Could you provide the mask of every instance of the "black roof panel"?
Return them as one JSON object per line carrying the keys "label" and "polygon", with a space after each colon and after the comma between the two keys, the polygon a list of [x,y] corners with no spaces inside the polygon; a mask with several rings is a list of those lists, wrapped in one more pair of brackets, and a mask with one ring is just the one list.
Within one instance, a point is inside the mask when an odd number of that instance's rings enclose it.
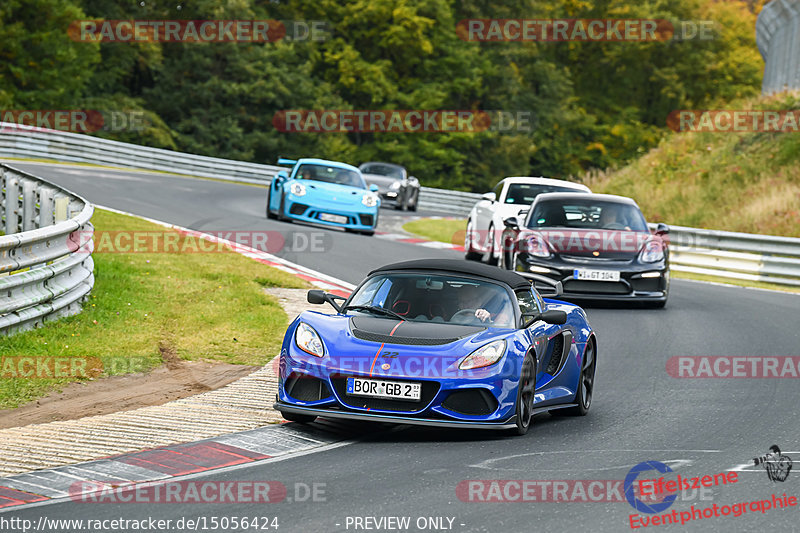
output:
{"label": "black roof panel", "polygon": [[370,275],[379,272],[405,270],[418,270],[425,271],[429,270],[446,272],[467,274],[485,278],[500,282],[510,286],[513,290],[526,289],[531,289],[531,282],[517,273],[473,261],[445,259],[419,259],[386,265],[372,271]]}

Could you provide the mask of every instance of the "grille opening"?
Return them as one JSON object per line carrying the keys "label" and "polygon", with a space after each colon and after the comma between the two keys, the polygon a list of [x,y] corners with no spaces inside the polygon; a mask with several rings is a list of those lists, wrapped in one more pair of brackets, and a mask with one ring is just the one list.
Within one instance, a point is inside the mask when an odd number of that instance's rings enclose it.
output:
{"label": "grille opening", "polygon": [[290,213],[294,215],[301,215],[305,212],[308,207],[307,205],[298,203],[294,203],[290,208]]}
{"label": "grille opening", "polygon": [[309,402],[322,400],[331,396],[331,392],[323,381],[317,378],[294,373],[289,376],[284,387],[286,394],[297,400]]}
{"label": "grille opening", "polygon": [[662,280],[661,278],[644,278],[640,279],[635,279],[631,281],[634,291],[652,292],[656,292],[662,290],[661,286]]}
{"label": "grille opening", "polygon": [[442,404],[443,407],[455,412],[466,415],[486,415],[490,414],[496,410],[499,405],[493,395],[484,389],[468,389],[455,391],[448,396]]}
{"label": "grille opening", "polygon": [[626,285],[620,282],[610,282],[606,281],[602,282],[595,281],[575,280],[569,280],[563,283],[564,292],[601,294],[629,294],[630,290]]}
{"label": "grille opening", "polygon": [[551,340],[550,358],[545,372],[554,376],[561,364],[561,361],[564,350],[564,339],[562,334],[559,334]]}
{"label": "grille opening", "polygon": [[373,216],[369,214],[359,214],[360,224],[368,226],[372,226],[373,224]]}

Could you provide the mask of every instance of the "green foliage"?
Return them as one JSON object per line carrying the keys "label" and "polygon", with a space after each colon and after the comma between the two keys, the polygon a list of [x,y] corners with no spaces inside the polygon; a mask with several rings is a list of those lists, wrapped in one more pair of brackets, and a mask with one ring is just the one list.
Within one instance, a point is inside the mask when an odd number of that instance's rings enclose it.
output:
{"label": "green foliage", "polygon": [[[279,157],[317,156],[356,163],[368,160],[389,160],[405,165],[426,185],[484,192],[507,174],[562,177],[581,174],[588,169],[620,166],[658,145],[666,132],[666,117],[674,110],[706,107],[758,93],[762,64],[754,43],[755,15],[763,0],[651,0],[642,3],[625,0],[366,0],[294,0],[290,2],[264,2],[253,0],[200,0],[189,2],[150,2],[106,0],[12,0],[0,9],[0,106],[17,107],[117,109],[143,111],[147,126],[139,131],[103,131],[96,134],[135,143],[227,158],[272,163]],[[271,43],[78,43],[66,38],[68,23],[77,19],[257,19],[325,21],[325,40],[283,40]],[[715,21],[714,39],[656,42],[467,42],[456,33],[457,22],[471,18],[626,18]],[[281,133],[271,123],[277,111],[305,110],[491,110],[530,113],[533,127],[527,130],[433,133]]]}
{"label": "green foliage", "polygon": [[[674,133],[665,138],[657,148],[620,170],[587,177],[585,183],[595,192],[619,194],[636,198],[648,221],[703,228],[800,237],[800,141],[797,133],[790,130],[786,132],[706,133]],[[728,108],[742,110],[796,110],[800,104],[800,94],[787,93],[773,97],[736,100],[728,104]]]}

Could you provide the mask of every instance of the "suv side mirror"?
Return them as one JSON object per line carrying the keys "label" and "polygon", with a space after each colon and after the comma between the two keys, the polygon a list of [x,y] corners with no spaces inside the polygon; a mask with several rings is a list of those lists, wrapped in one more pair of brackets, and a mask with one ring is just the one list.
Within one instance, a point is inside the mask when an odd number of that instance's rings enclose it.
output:
{"label": "suv side mirror", "polygon": [[505,219],[504,218],[503,222],[505,226],[506,227],[510,229],[515,229],[515,230],[519,228],[519,221],[517,217],[510,217]]}
{"label": "suv side mirror", "polygon": [[308,304],[309,303],[317,305],[321,304],[328,303],[338,312],[342,312],[341,306],[335,302],[336,299],[340,299],[344,300],[345,298],[327,293],[325,291],[317,289],[308,290],[307,297]]}
{"label": "suv side mirror", "polygon": [[659,223],[656,228],[655,233],[657,235],[665,235],[669,234],[670,230],[669,226],[663,223]]}
{"label": "suv side mirror", "polygon": [[275,176],[276,179],[280,178],[281,179],[288,179],[288,174],[286,171],[280,170]]}
{"label": "suv side mirror", "polygon": [[481,197],[482,200],[485,200],[491,202],[495,202],[497,198],[497,196],[495,192],[490,192],[483,194]]}
{"label": "suv side mirror", "polygon": [[379,191],[379,187],[375,184],[371,184],[368,189],[372,192],[377,192]]}

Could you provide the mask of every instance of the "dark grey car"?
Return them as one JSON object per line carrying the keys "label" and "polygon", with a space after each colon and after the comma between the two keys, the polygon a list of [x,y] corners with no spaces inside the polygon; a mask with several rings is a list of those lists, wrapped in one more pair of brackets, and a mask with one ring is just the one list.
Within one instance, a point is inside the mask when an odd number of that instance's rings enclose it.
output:
{"label": "dark grey car", "polygon": [[380,162],[366,162],[359,166],[364,178],[369,186],[373,184],[378,185],[382,205],[393,205],[395,209],[417,211],[420,188],[419,181],[413,176],[409,176],[407,170],[402,166],[390,163]]}

